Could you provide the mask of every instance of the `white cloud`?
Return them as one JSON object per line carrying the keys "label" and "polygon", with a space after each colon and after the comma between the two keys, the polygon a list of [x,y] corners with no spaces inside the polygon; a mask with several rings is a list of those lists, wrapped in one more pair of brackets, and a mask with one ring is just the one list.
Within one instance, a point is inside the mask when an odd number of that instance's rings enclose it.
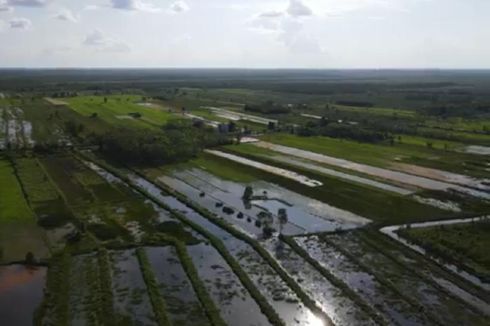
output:
{"label": "white cloud", "polygon": [[263,18],[274,18],[281,17],[285,14],[283,12],[277,11],[269,11],[258,14],[258,17]]}
{"label": "white cloud", "polygon": [[35,7],[43,7],[47,5],[50,1],[51,0],[7,0],[7,3],[12,6],[16,6]]}
{"label": "white cloud", "polygon": [[8,2],[6,1],[8,0],[0,0],[0,12],[9,12],[13,11],[13,7],[9,6]]}
{"label": "white cloud", "polygon": [[151,4],[146,2],[142,0],[111,0],[111,4],[113,8],[117,9],[135,11],[142,11],[153,12],[160,11],[160,9]]}
{"label": "white cloud", "polygon": [[75,15],[74,16],[73,12],[68,9],[62,9],[55,14],[54,18],[59,20],[73,22],[78,22],[79,18]]}
{"label": "white cloud", "polygon": [[188,11],[190,8],[188,4],[186,2],[182,1],[174,1],[170,6],[170,11],[174,13],[182,13]]}
{"label": "white cloud", "polygon": [[26,18],[13,18],[9,21],[9,25],[11,29],[19,29],[26,30],[30,28],[32,24],[30,20]]}
{"label": "white cloud", "polygon": [[117,39],[106,36],[102,31],[97,29],[92,32],[86,36],[85,40],[83,41],[83,45],[96,49],[97,51],[108,52],[128,52],[131,50],[129,45],[125,42]]}
{"label": "white cloud", "polygon": [[313,11],[299,0],[290,0],[289,7],[287,8],[287,12],[290,16],[294,17],[311,16],[313,15]]}

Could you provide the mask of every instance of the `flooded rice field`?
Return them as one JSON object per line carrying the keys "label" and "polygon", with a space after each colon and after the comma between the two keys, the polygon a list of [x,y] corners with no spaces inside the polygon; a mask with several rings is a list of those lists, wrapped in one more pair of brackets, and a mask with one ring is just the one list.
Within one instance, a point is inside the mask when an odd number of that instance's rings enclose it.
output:
{"label": "flooded rice field", "polygon": [[[490,292],[490,284],[483,282],[477,277],[463,270],[436,257],[427,254],[424,248],[410,242],[398,234],[399,230],[406,227],[406,225],[397,225],[393,226],[384,227],[379,231],[406,246],[419,253],[431,259],[455,273],[461,277],[474,284]],[[416,223],[411,223],[409,227],[415,228],[434,227],[432,226],[448,225],[474,222],[483,220],[488,218],[488,216],[480,216],[482,217],[463,219],[456,219],[439,221],[435,221]]]}
{"label": "flooded rice field", "polygon": [[23,265],[11,265],[9,266],[0,266],[0,325],[6,325],[27,326],[33,324],[33,316],[35,311],[39,306],[43,298],[43,292],[47,269],[43,267],[27,267]]}
{"label": "flooded rice field", "polygon": [[185,325],[192,326],[199,325],[201,326],[210,325],[200,302],[195,293],[191,283],[186,274],[181,264],[175,248],[171,246],[165,247],[149,247],[145,249],[160,290],[160,294],[165,300],[167,312],[174,325]]}
{"label": "flooded rice field", "polygon": [[[400,258],[403,263],[393,260],[375,248],[369,246],[353,233],[325,236],[334,246],[341,247],[356,257],[361,265],[366,266],[372,274],[377,275],[378,278],[392,283],[399,291],[425,309],[431,320],[435,320],[441,324],[447,325],[453,323],[469,325],[476,325],[483,324],[484,318],[461,302],[461,298],[477,309],[482,313],[490,313],[490,305],[461,289],[450,281],[434,274],[427,266],[405,256]],[[399,256],[404,255],[400,252],[392,254]]]}
{"label": "flooded rice field", "polygon": [[130,321],[131,324],[140,325],[157,325],[151,302],[147,290],[140,268],[138,260],[135,254],[135,250],[127,250],[125,251],[114,251],[110,252],[112,267],[112,287],[114,298],[114,309],[118,319],[122,321]]}
{"label": "flooded rice field", "polygon": [[295,252],[285,243],[276,238],[271,239],[263,242],[264,247],[268,250],[279,263],[284,270],[295,279],[312,299],[316,301],[332,320],[335,325],[377,325],[366,312],[365,312],[340,289],[336,287],[329,281],[318,271]]}
{"label": "flooded rice field", "polygon": [[98,274],[97,259],[95,254],[89,254],[73,257],[71,260],[71,264],[69,280],[69,286],[70,290],[69,299],[69,307],[70,325],[86,325],[89,323],[91,314],[97,304],[95,297],[93,280],[97,279]]}
{"label": "flooded rice field", "polygon": [[404,325],[431,325],[431,322],[417,310],[404,300],[392,289],[383,284],[372,274],[364,270],[351,259],[346,256],[333,246],[325,242],[320,240],[318,236],[310,236],[297,238],[297,242],[301,246],[315,259],[325,268],[359,294],[359,296],[373,308],[383,315],[389,324]]}
{"label": "flooded rice field", "polygon": [[[276,217],[280,208],[286,209],[288,216],[288,221],[283,227],[279,223],[278,218],[274,218],[273,224],[276,231],[282,227],[283,234],[300,234],[309,232],[332,231],[339,228],[346,229],[358,227],[370,221],[351,213],[298,194],[281,187],[265,182],[260,181],[249,184],[258,198],[246,203],[242,198],[246,185],[220,179],[200,169],[192,169],[183,171],[177,171],[173,173],[173,177],[163,176],[157,180],[184,194],[192,200],[211,211],[230,221],[250,234],[260,237],[261,229],[256,223],[260,214],[266,212]],[[234,212],[224,213],[223,207],[230,207]]]}
{"label": "flooded rice field", "polygon": [[232,154],[214,150],[205,150],[206,153],[214,155],[219,157],[228,159],[235,162],[245,165],[277,175],[300,183],[307,186],[312,187],[316,187],[324,185],[320,181],[312,179],[298,173],[269,165]]}
{"label": "flooded rice field", "polygon": [[398,183],[417,187],[430,190],[437,190],[446,191],[450,189],[473,196],[486,199],[490,199],[490,193],[480,191],[483,190],[489,190],[490,186],[485,186],[483,180],[478,180],[478,190],[468,188],[477,185],[473,182],[469,183],[466,187],[421,176],[411,174],[367,165],[312,152],[290,147],[260,141],[252,144],[256,146],[284,154],[289,155],[316,162],[340,167],[345,169],[359,172],[392,181]]}
{"label": "flooded rice field", "polygon": [[260,308],[240,282],[238,278],[217,251],[211,246],[203,243],[198,245],[188,247],[188,251],[198,271],[199,277],[204,283],[213,300],[220,310],[222,318],[230,325],[244,326],[247,325],[269,325],[267,317],[261,312]]}
{"label": "flooded rice field", "polygon": [[31,122],[23,120],[24,113],[22,109],[13,107],[15,108],[3,108],[0,112],[0,149],[8,146],[14,149],[31,148],[35,145],[35,141],[32,138],[32,126]]}

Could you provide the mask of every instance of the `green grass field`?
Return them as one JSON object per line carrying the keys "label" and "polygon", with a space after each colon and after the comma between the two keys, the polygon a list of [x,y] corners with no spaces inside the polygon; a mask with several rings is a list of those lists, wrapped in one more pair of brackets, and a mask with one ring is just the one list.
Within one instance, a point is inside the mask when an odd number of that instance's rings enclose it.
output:
{"label": "green grass field", "polygon": [[48,250],[44,242],[43,235],[43,231],[37,226],[35,217],[28,205],[25,199],[10,162],[0,158],[0,258],[0,262],[4,262],[19,261],[24,259],[27,252],[32,252],[38,258],[44,258],[48,255]]}
{"label": "green grass field", "polygon": [[490,247],[490,221],[484,221],[482,222],[468,223],[457,225],[451,225],[423,228],[412,228],[401,231],[403,235],[414,241],[431,252],[458,264],[466,267],[480,275],[485,275],[490,278],[490,257],[487,252]]}
{"label": "green grass field", "polygon": [[[402,143],[395,142],[393,146],[386,144],[375,144],[361,143],[353,141],[323,137],[303,137],[287,134],[269,134],[261,137],[262,140],[278,144],[297,148],[322,154],[345,159],[360,163],[383,167],[390,167],[392,163],[399,162],[411,163],[433,168],[445,170],[452,172],[466,174],[477,177],[485,177],[489,175],[485,165],[486,159],[484,156],[473,155],[440,149],[440,146],[444,146],[442,142],[436,142],[435,148],[430,148],[425,145],[422,138],[412,137],[408,137],[407,143],[404,142],[404,136],[402,136]],[[454,143],[448,142],[450,147]]]}
{"label": "green grass field", "polygon": [[[118,126],[130,126],[142,128],[156,128],[161,126],[170,120],[178,117],[169,112],[167,108],[157,105],[149,107],[138,104],[142,100],[142,96],[132,95],[112,95],[110,96],[82,96],[63,99],[68,103],[70,108],[85,116],[90,116],[95,113],[101,119]],[[141,118],[133,118],[128,114],[137,113],[141,114]],[[107,103],[103,100],[107,97]]]}

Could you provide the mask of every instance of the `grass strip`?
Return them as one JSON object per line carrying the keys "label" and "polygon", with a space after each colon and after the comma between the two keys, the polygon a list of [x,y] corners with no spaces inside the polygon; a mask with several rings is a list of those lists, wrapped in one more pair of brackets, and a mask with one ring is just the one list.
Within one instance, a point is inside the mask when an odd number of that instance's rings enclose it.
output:
{"label": "grass strip", "polygon": [[149,261],[147,256],[143,248],[140,247],[136,249],[136,255],[138,259],[143,277],[147,287],[148,294],[149,294],[153,309],[159,326],[171,326],[172,324],[167,314],[166,304],[164,299],[160,294],[158,283],[153,273],[152,268]]}
{"label": "grass strip", "polygon": [[46,325],[68,326],[70,324],[69,315],[69,279],[71,260],[71,255],[67,249],[60,254],[52,258],[50,262],[45,289],[45,296],[38,311],[36,311],[34,319],[34,324],[39,326]]}
{"label": "grass strip", "polygon": [[101,314],[100,319],[103,325],[115,326],[113,298],[112,285],[112,278],[109,254],[107,249],[103,247],[99,247],[97,255],[97,259],[99,270],[99,276],[101,295]]}
{"label": "grass strip", "polygon": [[310,264],[332,284],[340,289],[363,310],[379,325],[388,325],[389,323],[385,320],[383,316],[366,303],[360,296],[345,283],[339,279],[330,272],[324,267],[316,260],[311,257],[308,252],[298,245],[292,237],[281,235],[280,237],[282,241],[283,241],[293,249],[297,254],[303,258]]}
{"label": "grass strip", "polygon": [[183,268],[185,271],[190,281],[197,296],[204,308],[206,314],[211,323],[215,326],[226,326],[226,322],[222,318],[219,311],[214,302],[210,296],[204,284],[199,277],[198,273],[193,263],[191,258],[188,253],[185,245],[179,241],[175,241],[175,247]]}

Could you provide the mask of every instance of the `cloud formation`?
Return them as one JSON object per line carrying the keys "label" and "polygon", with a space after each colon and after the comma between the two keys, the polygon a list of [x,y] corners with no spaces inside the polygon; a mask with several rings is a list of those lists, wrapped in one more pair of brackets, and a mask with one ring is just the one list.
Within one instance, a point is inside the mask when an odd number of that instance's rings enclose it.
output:
{"label": "cloud formation", "polygon": [[289,7],[287,8],[287,12],[290,16],[295,17],[311,16],[313,15],[313,11],[299,0],[290,0]]}
{"label": "cloud formation", "polygon": [[13,9],[10,5],[9,7],[7,0],[0,0],[0,12],[9,12],[13,11]]}
{"label": "cloud formation", "polygon": [[26,30],[30,28],[32,24],[30,20],[26,18],[13,18],[8,22],[11,29],[19,29]]}
{"label": "cloud formation", "polygon": [[83,42],[83,45],[92,48],[96,49],[97,51],[108,52],[129,52],[131,49],[129,45],[125,42],[117,39],[106,36],[102,31],[97,29],[92,32],[88,34]]}
{"label": "cloud formation", "polygon": [[68,9],[62,9],[57,13],[55,14],[54,18],[63,21],[74,22],[78,22],[79,19],[78,18],[73,12]]}
{"label": "cloud formation", "polygon": [[35,7],[45,7],[51,1],[49,0],[7,0],[7,3],[11,6],[16,6]]}
{"label": "cloud formation", "polygon": [[176,1],[170,5],[170,11],[174,13],[180,13],[188,11],[190,8],[188,4],[186,2],[182,1]]}
{"label": "cloud formation", "polygon": [[160,9],[151,4],[146,2],[142,0],[111,0],[111,6],[116,9],[126,10],[133,11],[138,11],[155,12],[160,10]]}

